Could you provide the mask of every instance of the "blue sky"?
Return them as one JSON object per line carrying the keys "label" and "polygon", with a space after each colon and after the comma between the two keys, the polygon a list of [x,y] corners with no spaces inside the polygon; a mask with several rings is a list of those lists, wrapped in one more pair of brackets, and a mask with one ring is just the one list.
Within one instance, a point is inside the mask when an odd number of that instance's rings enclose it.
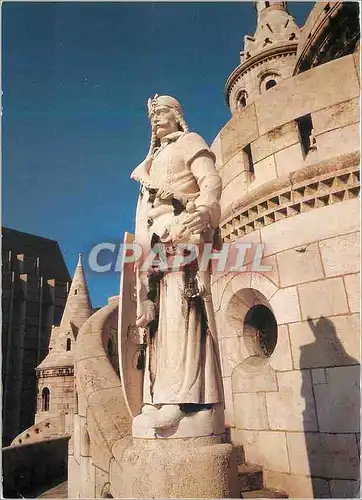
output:
{"label": "blue sky", "polygon": [[[3,2],[2,7],[2,102],[3,110],[2,133],[2,221],[4,226],[58,240],[70,273],[74,272],[78,253],[83,253],[87,278],[94,307],[104,305],[108,297],[119,293],[119,274],[112,272],[102,274],[91,271],[87,264],[87,257],[92,246],[103,241],[115,243],[122,241],[124,230],[132,231],[138,187],[128,176],[147,153],[150,133],[146,110],[146,100],[155,93],[174,95],[182,103],[190,129],[198,132],[210,143],[230,117],[223,95],[224,84],[231,71],[238,65],[243,36],[255,33],[256,15],[252,2],[159,3],[71,2]],[[289,2],[289,10],[299,26],[304,22],[314,2]]]}

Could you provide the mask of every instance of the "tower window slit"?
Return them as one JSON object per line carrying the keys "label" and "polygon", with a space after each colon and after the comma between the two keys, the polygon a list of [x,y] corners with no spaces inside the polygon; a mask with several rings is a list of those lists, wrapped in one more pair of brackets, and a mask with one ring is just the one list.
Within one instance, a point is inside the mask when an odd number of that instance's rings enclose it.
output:
{"label": "tower window slit", "polygon": [[313,132],[313,125],[311,117],[312,115],[308,114],[301,117],[296,120],[298,131],[300,141],[302,150],[304,157],[312,150],[316,149],[316,143],[315,138]]}
{"label": "tower window slit", "polygon": [[255,174],[254,165],[251,148],[250,144],[243,149],[244,157],[244,163],[245,165],[250,178],[253,179],[255,178]]}

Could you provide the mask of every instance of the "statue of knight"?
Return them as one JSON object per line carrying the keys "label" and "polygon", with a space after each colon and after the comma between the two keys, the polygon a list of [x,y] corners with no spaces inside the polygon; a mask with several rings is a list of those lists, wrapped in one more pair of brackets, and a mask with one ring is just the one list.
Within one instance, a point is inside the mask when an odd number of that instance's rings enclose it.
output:
{"label": "statue of knight", "polygon": [[[164,430],[177,424],[188,414],[205,410],[223,402],[223,392],[215,324],[210,287],[210,268],[201,272],[197,259],[177,271],[163,270],[153,267],[145,270],[140,265],[136,267],[137,287],[137,326],[147,333],[146,363],[144,376],[142,413],[134,418],[134,422],[156,430]],[[131,177],[141,183],[136,215],[135,243],[141,245],[146,255],[156,244],[165,247],[164,257],[167,263],[173,258],[178,244],[189,243],[201,245],[213,242],[219,237],[218,227],[220,215],[221,180],[215,167],[215,157],[202,137],[193,132],[189,132],[180,103],[174,97],[157,95],[148,101],[148,111],[152,132],[150,150],[145,160],[132,172]]]}

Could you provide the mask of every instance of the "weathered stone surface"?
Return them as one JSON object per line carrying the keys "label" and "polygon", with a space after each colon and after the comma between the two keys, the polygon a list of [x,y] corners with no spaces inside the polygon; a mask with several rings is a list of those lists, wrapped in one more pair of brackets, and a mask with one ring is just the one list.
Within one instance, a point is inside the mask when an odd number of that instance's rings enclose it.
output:
{"label": "weathered stone surface", "polygon": [[264,470],[264,481],[267,487],[272,488],[280,489],[288,492],[290,498],[330,498],[328,481],[320,478],[311,478],[307,476],[292,474],[287,474],[268,470]]}
{"label": "weathered stone surface", "polygon": [[343,282],[343,278],[333,278],[326,280],[322,280],[299,285],[298,288],[302,318],[303,319],[325,317],[348,313],[348,308],[347,299]]}
{"label": "weathered stone surface", "polygon": [[251,145],[254,162],[258,162],[278,151],[283,150],[294,144],[299,143],[298,131],[294,120],[274,129],[256,139]]}
{"label": "weathered stone surface", "polygon": [[247,170],[247,166],[245,164],[245,156],[242,150],[236,153],[219,171],[219,174],[222,180],[223,188],[224,188],[237,176],[243,171]]}
{"label": "weathered stone surface", "polygon": [[331,318],[322,318],[311,323],[305,322],[297,323],[289,325],[290,339],[294,366],[301,369],[310,368],[317,368],[325,366],[336,366],[354,364],[359,360],[360,331],[359,326],[359,315],[336,316]]}
{"label": "weathered stone surface", "polygon": [[80,484],[81,480],[79,463],[75,460],[74,456],[69,456],[68,459],[68,498],[79,498]]}
{"label": "weathered stone surface", "polygon": [[215,165],[217,170],[218,170],[222,167],[223,163],[223,161],[221,149],[221,141],[220,136],[218,133],[210,147],[210,148],[215,155]]}
{"label": "weathered stone surface", "polygon": [[304,165],[304,160],[300,143],[292,145],[287,148],[280,151],[275,154],[275,159],[277,174],[280,178],[281,177],[300,168]]}
{"label": "weathered stone surface", "polygon": [[277,254],[277,259],[281,286],[284,287],[324,278],[323,268],[317,243],[313,243],[302,247],[298,247],[293,249],[284,251]]}
{"label": "weathered stone surface", "polygon": [[270,301],[270,304],[278,324],[281,324],[299,321],[301,317],[300,309],[297,291],[297,287],[287,287],[289,288],[280,289],[274,294]]}
{"label": "weathered stone surface", "polygon": [[319,384],[314,387],[318,422],[320,431],[333,433],[344,432],[359,432],[360,428],[360,365],[349,366],[326,368],[326,384]]}
{"label": "weathered stone surface", "polygon": [[356,123],[359,121],[359,99],[355,98],[320,110],[312,114],[312,118],[314,133],[317,135],[321,133]]}
{"label": "weathered stone surface", "polygon": [[235,196],[235,192],[242,194],[246,193],[247,189],[248,181],[248,177],[245,171],[243,171],[240,173],[231,180],[229,182],[225,187],[222,192],[220,200],[221,213],[229,213]]}
{"label": "weathered stone surface", "polygon": [[231,426],[235,426],[235,419],[234,402],[233,397],[231,377],[223,377],[223,383],[225,403],[225,424]]}
{"label": "weathered stone surface", "polygon": [[287,433],[287,438],[291,472],[297,474],[318,476],[326,478],[354,479],[358,478],[359,472],[359,462],[357,446],[354,435],[348,434],[340,434],[308,433]]}
{"label": "weathered stone surface", "polygon": [[277,391],[276,377],[273,369],[271,368],[267,358],[261,358],[257,356],[250,356],[235,368],[232,375],[232,385],[234,396],[234,398],[236,393],[257,393],[261,391]]}
{"label": "weathered stone surface", "polygon": [[360,308],[360,273],[344,276],[344,280],[346,289],[349,308],[351,312],[359,312]]}
{"label": "weathered stone surface", "polygon": [[278,388],[278,392],[266,394],[267,402],[268,421],[271,429],[297,431],[301,430],[318,431],[311,379],[309,371],[292,371],[290,372],[277,373]]}
{"label": "weathered stone surface", "polygon": [[116,469],[112,467],[111,479],[113,496],[119,498],[214,498],[237,497],[237,485],[236,464],[233,458],[231,444],[222,444],[215,438],[207,438],[210,440],[204,442],[199,439],[185,440],[153,440],[135,439],[130,447],[117,459],[120,465],[119,474],[115,474]]}
{"label": "weathered stone surface", "polygon": [[316,137],[318,152],[319,156],[325,159],[334,157],[346,153],[354,151],[359,151],[360,146],[359,141],[359,133],[360,129],[359,124],[355,124],[329,131],[319,135]]}
{"label": "weathered stone surface", "polygon": [[360,209],[358,199],[346,201],[342,203],[338,203],[304,213],[297,216],[281,220],[263,228],[260,230],[262,241],[266,243],[265,250],[265,256],[295,247],[298,247],[324,239],[348,233],[359,230],[359,213]]}
{"label": "weathered stone surface", "polygon": [[[332,61],[302,73],[293,78],[287,79],[278,84],[272,92],[264,94],[256,103],[256,112],[260,135],[296,118],[315,111],[358,97],[359,93],[359,85],[352,54]],[[285,105],[285,98],[288,94],[288,106]],[[329,85],[324,85],[327,80]]]}
{"label": "weathered stone surface", "polygon": [[268,429],[268,425],[266,409],[265,393],[259,392],[255,393],[234,394],[235,418],[235,424],[238,429],[255,429],[257,430]]}
{"label": "weathered stone surface", "polygon": [[280,325],[278,328],[278,338],[275,350],[269,359],[270,359],[270,365],[274,370],[279,371],[288,371],[293,369],[293,366],[289,338],[288,327],[285,325]]}
{"label": "weathered stone surface", "polygon": [[221,339],[221,349],[222,369],[224,377],[230,377],[235,369],[242,361],[250,356],[245,344],[244,337],[239,335],[238,337],[226,338]]}
{"label": "weathered stone surface", "polygon": [[358,232],[356,232],[329,239],[319,242],[320,249],[324,268],[326,276],[330,277],[344,274],[355,273],[359,272],[360,262],[360,253],[359,242],[360,236]]}
{"label": "weathered stone surface", "polygon": [[[269,274],[266,276],[262,274],[258,273],[252,273],[251,282],[251,288],[255,289],[259,292],[263,294],[266,299],[270,300],[273,295],[277,292],[278,288],[269,278]],[[267,263],[263,262],[263,265],[270,265]]]}
{"label": "weathered stone surface", "polygon": [[251,105],[246,108],[240,113],[236,113],[223,128],[220,133],[223,160],[225,163],[237,152],[256,139],[259,135],[257,125],[257,121],[255,111],[255,106]]}
{"label": "weathered stone surface", "polygon": [[104,498],[104,494],[108,492],[107,484],[109,484],[109,472],[107,472],[103,470],[98,467],[96,467],[95,476],[95,498]]}
{"label": "weathered stone surface", "polygon": [[277,177],[274,155],[271,155],[261,160],[254,164],[255,175],[255,179],[251,185],[249,189],[253,189],[258,186],[269,180],[271,180]]}
{"label": "weathered stone surface", "polygon": [[232,429],[231,432],[232,440],[237,442],[243,444],[245,450],[247,462],[257,464],[266,468],[272,471],[289,472],[289,464],[285,433],[284,432],[266,431],[250,431],[246,430]]}

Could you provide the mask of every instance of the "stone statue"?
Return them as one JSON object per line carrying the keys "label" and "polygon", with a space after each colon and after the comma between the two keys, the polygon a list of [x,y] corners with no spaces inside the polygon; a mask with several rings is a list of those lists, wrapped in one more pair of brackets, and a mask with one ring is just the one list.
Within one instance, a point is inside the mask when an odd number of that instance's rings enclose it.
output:
{"label": "stone statue", "polygon": [[210,269],[200,271],[197,259],[176,270],[168,269],[167,265],[175,254],[179,244],[190,243],[200,245],[215,242],[220,215],[219,199],[221,194],[222,183],[215,167],[215,158],[207,144],[198,134],[188,131],[180,103],[172,96],[156,96],[148,101],[148,109],[152,132],[150,149],[146,158],[133,172],[131,177],[140,182],[140,193],[136,216],[135,242],[141,245],[145,254],[157,245],[164,250],[163,257],[166,268],[151,266],[147,269],[137,266],[137,325],[146,335],[146,350],[142,413],[133,420],[155,429],[166,429],[177,424],[188,414],[204,411],[223,403],[222,382],[210,288]]}

